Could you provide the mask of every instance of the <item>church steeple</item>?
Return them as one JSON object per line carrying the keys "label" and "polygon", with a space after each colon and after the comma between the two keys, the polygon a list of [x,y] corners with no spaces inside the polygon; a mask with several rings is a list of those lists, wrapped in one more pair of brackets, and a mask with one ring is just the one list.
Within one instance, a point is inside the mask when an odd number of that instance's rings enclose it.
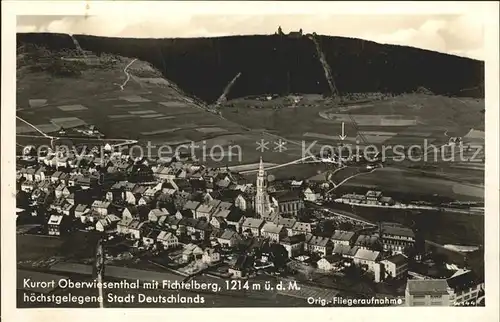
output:
{"label": "church steeple", "polygon": [[267,185],[265,176],[265,172],[262,157],[260,157],[258,175],[257,174],[256,185],[255,208],[256,213],[260,216],[266,215],[270,209],[269,197],[267,193]]}
{"label": "church steeple", "polygon": [[263,163],[262,156],[260,157],[259,168],[258,175],[261,176],[261,175],[263,176],[265,172],[264,173],[264,168]]}

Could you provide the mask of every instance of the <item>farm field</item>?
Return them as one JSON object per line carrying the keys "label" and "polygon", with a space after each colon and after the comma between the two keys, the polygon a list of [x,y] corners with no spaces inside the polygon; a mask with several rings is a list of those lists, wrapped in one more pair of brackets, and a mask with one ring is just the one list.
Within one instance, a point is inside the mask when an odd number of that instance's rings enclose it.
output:
{"label": "farm field", "polygon": [[402,169],[390,168],[381,168],[374,172],[361,175],[354,178],[345,183],[346,186],[359,187],[365,187],[387,191],[392,191],[408,193],[423,191],[429,194],[434,194],[459,200],[460,201],[480,201],[484,200],[484,188],[477,186],[463,184],[448,180],[437,178],[423,176],[417,172],[414,172]]}
{"label": "farm field", "polygon": [[419,230],[424,238],[440,244],[477,245],[484,245],[484,216],[463,214],[451,212],[428,210],[410,210],[379,208],[375,209],[366,207],[353,207],[348,205],[332,203],[327,206],[337,209],[353,212],[357,215],[375,223],[381,221],[396,222]]}

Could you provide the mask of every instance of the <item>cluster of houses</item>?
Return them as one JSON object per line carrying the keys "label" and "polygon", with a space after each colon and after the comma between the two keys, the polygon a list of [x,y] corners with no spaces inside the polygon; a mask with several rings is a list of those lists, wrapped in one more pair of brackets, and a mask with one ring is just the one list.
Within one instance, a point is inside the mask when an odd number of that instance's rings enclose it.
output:
{"label": "cluster of houses", "polygon": [[[207,245],[216,241],[219,245],[229,248],[237,247],[243,240],[260,239],[282,245],[290,258],[313,253],[322,258],[317,262],[318,270],[333,271],[340,262],[350,261],[373,273],[377,282],[388,277],[399,278],[406,274],[407,261],[402,254],[406,248],[415,246],[415,236],[412,230],[395,224],[384,224],[373,231],[335,231],[331,237],[317,233],[315,220],[301,221],[299,214],[305,207],[305,201],[313,199],[315,193],[301,184],[292,181],[287,187],[260,185],[256,186],[228,169],[210,168],[173,158],[162,163],[154,164],[130,159],[111,151],[103,157],[96,155],[78,167],[61,167],[58,163],[52,164],[46,161],[60,156],[48,154],[46,158],[40,157],[35,164],[20,167],[17,174],[19,192],[25,205],[29,203],[35,216],[40,209],[46,210],[47,234],[61,235],[72,229],[75,224],[80,228],[121,235],[140,242],[144,246],[160,246],[165,250],[188,244]],[[259,192],[269,199],[269,209],[264,213],[256,214],[255,207],[256,202],[255,195]],[[372,202],[378,202],[383,198],[380,192],[370,191],[365,197]],[[146,175],[138,176],[131,169],[143,169],[138,172],[152,174],[153,181]],[[129,180],[129,176],[143,181]]]}
{"label": "cluster of houses", "polygon": [[[405,279],[408,273],[407,250],[415,247],[416,237],[411,229],[395,223],[382,223],[377,227],[349,231],[337,229],[329,236],[317,228],[318,219],[299,216],[308,201],[314,201],[317,195],[302,182],[292,181],[286,184],[275,182],[270,187],[264,182],[265,174],[263,170],[258,173],[261,183],[256,185],[228,169],[210,168],[175,158],[158,163],[136,160],[108,150],[104,157],[96,153],[84,156],[85,162],[77,162],[78,166],[73,166],[76,157],[51,153],[17,165],[17,208],[35,216],[45,218],[47,234],[56,236],[71,232],[75,228],[99,231],[104,234],[120,235],[144,247],[166,250],[181,249],[181,258],[184,263],[200,261],[209,265],[227,259],[223,254],[235,254],[229,262],[229,275],[241,278],[258,265],[269,260],[269,249],[275,246],[280,247],[288,258],[299,260],[306,257],[314,258],[317,270],[327,273],[354,265],[372,274],[375,282],[391,279]],[[450,285],[460,284],[450,296],[452,301],[459,301],[479,292],[477,284],[463,286],[466,274],[446,282]],[[371,191],[359,197],[347,196],[351,201],[357,198],[366,203],[392,203],[391,199],[383,196],[379,191]],[[256,207],[259,193],[262,198],[264,212],[257,214]],[[267,249],[267,253],[258,257],[250,249]],[[411,284],[409,290],[419,289]]]}

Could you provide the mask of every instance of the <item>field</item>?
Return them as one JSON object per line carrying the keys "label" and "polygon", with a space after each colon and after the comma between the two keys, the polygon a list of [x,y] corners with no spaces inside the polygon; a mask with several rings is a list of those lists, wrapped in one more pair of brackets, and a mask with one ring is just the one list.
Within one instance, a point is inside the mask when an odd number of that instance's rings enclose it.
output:
{"label": "field", "polygon": [[352,207],[348,205],[334,204],[329,206],[337,209],[355,213],[357,215],[375,223],[381,221],[398,222],[414,229],[418,229],[424,238],[440,244],[477,245],[484,245],[484,233],[485,217],[480,215],[471,215],[431,210],[409,210],[378,208],[374,211],[374,208],[364,207]]}
{"label": "field", "polygon": [[[313,105],[298,104],[294,107],[274,109],[279,103],[266,102],[268,108],[255,108],[252,100],[247,101],[240,99],[228,102],[223,110],[223,114],[226,118],[251,128],[264,128],[269,129],[289,138],[303,139],[304,134],[308,133],[324,135],[323,139],[336,142],[341,132],[341,123],[345,121],[345,133],[348,139],[357,138],[358,130],[365,133],[368,143],[379,144],[381,139],[370,136],[386,136],[387,141],[394,137],[399,142],[403,143],[405,138],[423,137],[437,139],[447,138],[444,134],[447,130],[449,135],[459,135],[463,136],[469,132],[471,128],[478,130],[484,129],[484,116],[481,112],[484,107],[484,100],[462,98],[458,99],[449,97],[418,94],[405,94],[383,100],[375,100],[365,104],[354,104],[338,107],[328,100],[316,98]],[[354,128],[350,119],[344,112],[348,110],[351,105],[354,109],[350,110],[352,116],[356,121],[358,129]],[[368,132],[384,132],[378,134]]]}
{"label": "field", "polygon": [[480,201],[484,200],[484,189],[483,187],[464,184],[440,178],[430,177],[426,177],[417,172],[393,168],[381,168],[374,172],[361,175],[354,178],[345,183],[346,186],[353,187],[360,187],[371,188],[391,192],[411,193],[420,191],[445,197],[456,199],[462,201]]}

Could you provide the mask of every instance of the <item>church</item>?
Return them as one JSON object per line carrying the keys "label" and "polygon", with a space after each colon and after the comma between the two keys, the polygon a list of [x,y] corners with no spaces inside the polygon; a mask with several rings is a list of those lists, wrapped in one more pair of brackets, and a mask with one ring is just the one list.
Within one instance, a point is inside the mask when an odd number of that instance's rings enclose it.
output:
{"label": "church", "polygon": [[256,188],[254,206],[255,211],[259,218],[266,217],[273,213],[278,215],[282,215],[296,217],[304,207],[304,202],[301,196],[296,191],[285,191],[274,193],[271,197],[268,192],[268,187],[265,170],[264,169],[262,158],[260,158],[259,168],[256,183]]}

